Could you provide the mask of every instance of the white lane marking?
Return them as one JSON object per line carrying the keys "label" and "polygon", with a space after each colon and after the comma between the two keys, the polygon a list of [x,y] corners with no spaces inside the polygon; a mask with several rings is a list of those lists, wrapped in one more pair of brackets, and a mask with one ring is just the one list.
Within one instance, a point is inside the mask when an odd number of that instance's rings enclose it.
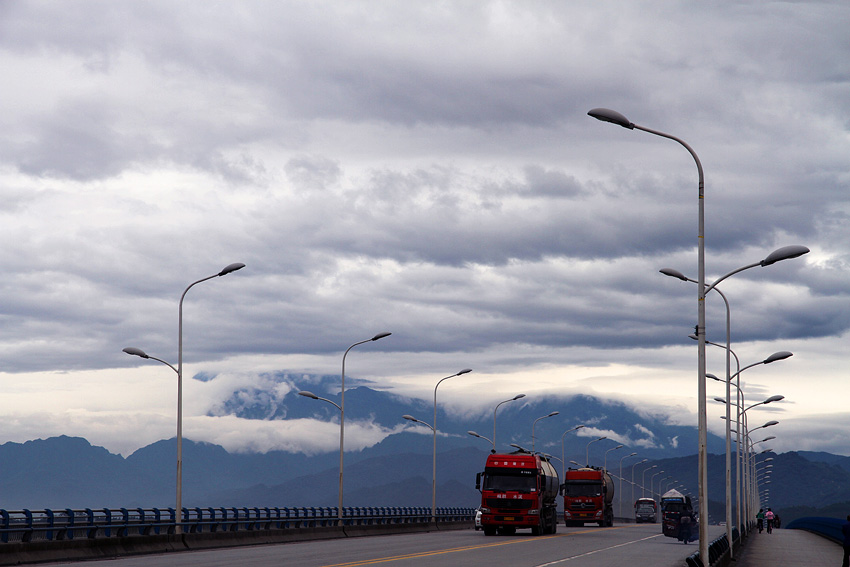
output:
{"label": "white lane marking", "polygon": [[605,548],[592,551],[582,554],[542,564],[535,567],[547,567],[572,560],[596,554],[602,552],[610,550],[655,538],[664,534],[657,534],[652,536],[647,537],[632,541],[619,544]]}

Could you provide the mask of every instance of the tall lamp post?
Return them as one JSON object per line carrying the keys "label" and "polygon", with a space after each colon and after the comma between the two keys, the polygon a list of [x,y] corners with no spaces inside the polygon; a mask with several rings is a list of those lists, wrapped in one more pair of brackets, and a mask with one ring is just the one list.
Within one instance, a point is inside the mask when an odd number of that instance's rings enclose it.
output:
{"label": "tall lamp post", "polygon": [[632,465],[631,482],[632,487],[631,500],[633,504],[635,501],[634,486],[635,488],[634,474],[634,470],[636,466],[643,463],[648,462],[648,459],[644,459],[642,460],[637,462]]}
{"label": "tall lamp post", "polygon": [[623,460],[630,457],[638,455],[635,451],[631,453],[620,458],[619,465],[619,471],[620,483],[619,492],[620,496],[619,500],[618,515],[622,518],[622,506],[623,494],[622,490],[623,480]]}
{"label": "tall lamp post", "polygon": [[518,394],[512,398],[501,402],[496,405],[494,409],[493,426],[493,433],[492,440],[494,452],[496,448],[496,413],[499,407],[504,404],[510,402],[518,400],[524,398],[527,394]]}
{"label": "tall lamp post", "polygon": [[347,354],[356,346],[369,342],[376,341],[391,335],[391,332],[385,332],[374,335],[372,338],[357,342],[348,347],[343,356],[342,360],[341,383],[340,404],[337,406],[340,411],[340,434],[339,479],[338,502],[338,525],[343,526],[343,477],[344,433],[344,425],[345,409],[344,398],[345,388],[344,384],[345,376],[345,362]]}
{"label": "tall lamp post", "polygon": [[178,365],[176,369],[170,364],[160,359],[146,355],[143,350],[132,347],[128,347],[122,350],[132,355],[155,360],[167,365],[176,371],[178,384],[177,405],[177,455],[175,529],[175,534],[181,534],[183,517],[182,510],[182,410],[183,342],[183,301],[188,291],[194,286],[205,281],[230,274],[245,267],[245,263],[232,263],[223,268],[220,272],[193,282],[184,290],[179,301],[178,316]]}
{"label": "tall lamp post", "polygon": [[645,475],[648,470],[651,470],[657,468],[657,465],[652,465],[652,466],[644,469],[642,474],[641,487],[641,496],[644,497],[645,495]]}
{"label": "tall lamp post", "polygon": [[655,473],[651,475],[650,484],[650,497],[654,499],[655,498],[653,488],[654,477],[664,473],[666,471],[660,470]]}
{"label": "tall lamp post", "polygon": [[553,411],[546,415],[538,418],[534,420],[532,428],[532,453],[534,453],[535,447],[535,434],[534,434],[536,423],[540,420],[559,415],[559,411]]}
{"label": "tall lamp post", "polygon": [[[678,142],[690,153],[696,164],[698,175],[698,277],[697,296],[698,313],[697,334],[699,338],[698,353],[698,452],[699,510],[701,519],[708,519],[707,472],[706,468],[707,452],[707,427],[705,394],[706,390],[705,377],[705,274],[704,223],[704,178],[702,165],[696,153],[686,142],[672,135],[640,126],[633,123],[620,113],[606,108],[597,108],[589,111],[588,115],[599,120],[616,124],[628,129],[636,129]],[[701,558],[708,558],[707,521],[699,521],[699,549]]]}
{"label": "tall lamp post", "polygon": [[345,376],[345,362],[347,354],[356,346],[381,339],[391,335],[390,331],[377,334],[371,338],[357,342],[348,347],[343,356],[342,361],[341,379],[340,410],[340,453],[338,511],[339,526],[343,526],[343,466],[344,444],[344,429],[345,407],[344,400],[345,388],[344,384]]}
{"label": "tall lamp post", "polygon": [[473,369],[467,368],[453,374],[445,377],[439,380],[435,386],[434,391],[434,418],[432,430],[433,432],[433,459],[432,482],[432,516],[431,521],[436,524],[436,457],[437,427],[437,389],[442,382],[450,378],[470,373]]}
{"label": "tall lamp post", "polygon": [[592,440],[587,444],[586,449],[586,465],[584,465],[588,467],[590,466],[589,461],[589,448],[592,443],[607,439],[607,436],[602,436]]}

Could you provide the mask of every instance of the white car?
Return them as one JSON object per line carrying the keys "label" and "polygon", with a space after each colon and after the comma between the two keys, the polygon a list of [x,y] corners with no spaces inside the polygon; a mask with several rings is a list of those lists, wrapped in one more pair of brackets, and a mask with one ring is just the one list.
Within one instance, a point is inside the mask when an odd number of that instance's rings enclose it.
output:
{"label": "white car", "polygon": [[482,512],[480,508],[481,507],[477,508],[476,509],[475,514],[474,527],[476,531],[480,530],[482,527],[481,521],[482,517]]}

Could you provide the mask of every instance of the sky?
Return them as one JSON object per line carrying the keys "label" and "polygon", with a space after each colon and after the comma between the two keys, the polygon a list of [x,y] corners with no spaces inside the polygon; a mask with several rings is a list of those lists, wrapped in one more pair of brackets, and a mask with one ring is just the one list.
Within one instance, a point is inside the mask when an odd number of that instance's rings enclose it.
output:
{"label": "sky", "polygon": [[[178,303],[186,287],[236,261],[245,269],[198,284],[184,295],[184,436],[238,450],[333,450],[338,426],[311,420],[250,421],[215,412],[235,392],[260,386],[278,397],[318,376],[338,375],[346,348],[383,331],[393,335],[355,347],[346,358],[346,376],[401,395],[429,399],[437,380],[467,367],[474,371],[441,386],[441,403],[456,413],[483,411],[520,391],[537,400],[552,394],[583,393],[614,399],[695,425],[697,407],[696,286],[658,273],[668,267],[697,278],[698,194],[696,164],[684,147],[669,139],[595,120],[586,113],[596,107],[614,108],[636,124],[676,136],[691,145],[704,167],[706,282],[753,262],[786,245],[806,245],[806,256],[738,273],[720,284],[731,305],[732,347],[745,367],[778,351],[793,351],[792,358],[742,372],[741,385],[748,405],[780,393],[785,401],[753,409],[750,424],[776,418],[774,450],[822,450],[850,456],[847,372],[850,313],[850,42],[850,6],[844,0],[795,2],[549,1],[253,1],[6,0],[0,4],[0,236],[0,385],[0,443],[74,434],[122,455],[175,433],[176,375],[165,366],[122,353],[130,345],[177,365]],[[708,340],[725,343],[725,308],[718,295],[706,298]],[[347,423],[347,447],[364,447],[388,434],[365,423]],[[708,347],[708,372],[725,376],[724,349]],[[709,428],[722,435],[724,406],[709,401]],[[708,382],[708,397],[725,396],[723,384]]]}

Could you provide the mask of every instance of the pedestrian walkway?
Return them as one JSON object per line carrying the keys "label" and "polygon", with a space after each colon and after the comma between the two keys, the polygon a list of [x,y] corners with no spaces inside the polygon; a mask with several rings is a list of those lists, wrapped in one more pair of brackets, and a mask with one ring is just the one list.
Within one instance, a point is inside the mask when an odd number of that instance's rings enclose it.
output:
{"label": "pedestrian walkway", "polygon": [[747,538],[746,543],[733,565],[737,567],[840,567],[843,557],[842,547],[830,540],[807,531],[795,529],[774,529],[772,534],[754,532]]}

